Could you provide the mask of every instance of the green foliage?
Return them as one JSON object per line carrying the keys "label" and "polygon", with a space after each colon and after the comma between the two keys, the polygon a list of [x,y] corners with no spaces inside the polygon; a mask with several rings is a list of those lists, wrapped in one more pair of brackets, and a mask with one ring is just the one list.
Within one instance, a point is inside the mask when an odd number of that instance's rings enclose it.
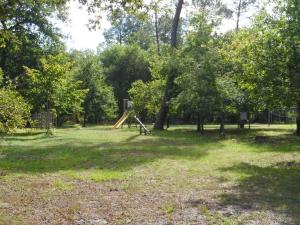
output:
{"label": "green foliage", "polygon": [[208,113],[215,109],[216,99],[217,95],[216,86],[213,74],[210,74],[207,68],[202,67],[197,63],[191,59],[189,64],[187,64],[193,68],[186,67],[187,71],[176,79],[176,82],[179,86],[181,91],[177,97],[176,101],[180,106],[181,109],[187,112],[197,112]]}
{"label": "green foliage", "polygon": [[39,1],[25,0],[20,1],[0,1],[0,18],[1,22],[0,27],[0,64],[6,75],[13,79],[25,73],[24,72],[23,65],[27,66],[31,68],[36,68],[40,58],[46,54],[50,54],[63,49],[59,39],[61,36],[57,29],[53,25],[49,18],[55,14],[56,18],[63,19],[65,18],[65,4],[68,0],[43,0]]}
{"label": "green foliage", "polygon": [[142,20],[135,16],[120,12],[120,13],[112,18],[112,27],[104,32],[105,42],[109,45],[118,44],[122,45],[123,44],[136,44],[142,48],[147,50],[154,42],[154,28],[152,24],[151,24],[149,20]]}
{"label": "green foliage", "polygon": [[219,60],[216,55],[216,51],[213,45],[215,42],[212,34],[213,24],[209,23],[205,15],[206,14],[199,14],[192,18],[191,22],[193,26],[191,30],[187,35],[187,41],[186,45],[181,54],[186,57],[183,61],[184,72],[176,80],[176,82],[180,88],[180,92],[177,97],[176,101],[180,109],[186,112],[194,112],[199,113],[202,115],[209,113],[218,108],[216,106],[218,95],[218,91],[216,85],[216,79],[218,71],[217,66]]}
{"label": "green foliage", "polygon": [[25,80],[27,84],[27,88],[24,94],[29,100],[36,110],[46,109],[48,106],[59,117],[66,115],[80,112],[82,109],[82,103],[88,90],[80,89],[80,81],[75,81],[72,77],[70,73],[71,67],[73,63],[68,61],[68,59],[64,54],[60,54],[55,56],[51,56],[51,55],[46,58],[42,58],[40,62],[41,64],[40,69],[38,70],[25,67],[27,76]]}
{"label": "green foliage", "polygon": [[[173,15],[167,12],[164,12],[158,19],[158,26],[159,38],[162,43],[169,44],[171,37],[171,33],[172,25]],[[180,25],[179,29],[179,33],[182,32],[182,23],[178,24]]]}
{"label": "green foliage", "polygon": [[103,74],[103,69],[100,63],[99,57],[89,52],[82,53],[77,53],[77,64],[73,71],[75,79],[81,82],[80,87],[83,89],[89,89],[83,103],[84,115],[84,120],[90,122],[94,122],[94,123],[108,119],[113,119],[116,115],[117,106],[115,98],[112,87],[108,85],[105,78]]}
{"label": "green foliage", "polygon": [[26,121],[29,119],[30,115],[30,107],[25,101],[15,90],[6,88],[0,88],[0,133],[8,133],[12,132],[16,130],[16,128],[22,128],[26,125]]}
{"label": "green foliage", "polygon": [[154,117],[157,113],[158,112],[162,97],[164,88],[164,81],[162,80],[155,80],[147,82],[146,83],[140,80],[133,82],[131,89],[129,91],[130,98],[133,100],[134,108],[135,112],[140,113],[144,112],[146,109],[146,111],[149,117],[150,116]]}
{"label": "green foliage", "polygon": [[[180,116],[184,113],[218,114],[229,113],[236,114],[240,111],[256,112],[268,108],[283,108],[293,106],[300,98],[300,68],[299,63],[300,55],[299,0],[273,0],[276,5],[271,15],[262,9],[250,26],[237,32],[229,32],[224,35],[215,33],[223,18],[229,18],[232,12],[220,1],[196,1],[192,3],[198,12],[179,22],[177,33],[180,40],[177,49],[170,49],[167,44],[170,40],[174,13],[169,4],[159,1],[148,3],[141,1],[116,1],[80,0],[79,2],[88,6],[89,12],[96,15],[105,9],[113,27],[105,32],[107,48],[97,56],[88,52],[72,54],[76,62],[75,66],[65,55],[65,50],[60,41],[61,34],[53,25],[49,17],[54,16],[64,21],[67,0],[46,0],[38,1],[22,0],[0,2],[0,66],[5,73],[0,73],[1,86],[16,86],[18,90],[33,107],[33,112],[44,110],[49,106],[58,117],[72,115],[77,118],[83,108],[85,121],[94,122],[110,119],[122,111],[124,98],[133,98],[136,113],[148,113],[148,116],[154,116],[160,108],[165,112],[159,114],[161,118],[166,118],[166,112],[176,113]],[[253,0],[238,0],[233,2],[238,21],[241,14],[257,1]],[[96,26],[98,20],[90,23]],[[145,9],[150,13],[146,17]],[[153,15],[154,21],[150,20]]]}
{"label": "green foliage", "polygon": [[2,86],[3,78],[3,71],[1,67],[0,68],[0,86]]}
{"label": "green foliage", "polygon": [[100,56],[104,71],[103,71],[105,76],[107,80],[112,86],[116,97],[118,102],[119,111],[122,111],[123,107],[123,99],[129,98],[128,91],[134,81],[139,80],[148,81],[151,77],[149,67],[149,62],[147,52],[141,49],[137,46],[116,46],[109,48],[104,51]]}
{"label": "green foliage", "polygon": [[235,75],[235,78],[238,83],[240,88],[246,92],[249,100],[256,104],[260,108],[269,107],[274,108],[279,107],[290,106],[293,102],[294,95],[293,92],[289,77],[289,66],[287,62],[291,53],[291,49],[286,39],[281,31],[286,29],[285,19],[275,20],[265,13],[261,13],[257,18],[254,25],[251,29],[242,30],[237,34],[233,35],[232,39],[230,44],[226,43],[223,50],[223,54],[228,62],[233,64],[232,70],[230,73]]}
{"label": "green foliage", "polygon": [[248,111],[251,109],[246,107],[245,106],[245,95],[244,93],[237,84],[237,82],[231,77],[226,74],[222,76],[217,76],[215,81],[216,83],[216,89],[218,93],[217,103],[216,101],[217,106],[216,106],[220,111],[232,113],[237,113],[242,110],[244,111]]}
{"label": "green foliage", "polygon": [[92,16],[89,21],[89,25],[91,28],[95,28],[101,26],[101,21],[103,13],[104,12],[110,18],[114,18],[114,17],[119,15],[121,11],[122,12],[125,11],[126,13],[133,14],[142,18],[146,17],[147,13],[147,8],[145,2],[142,0],[138,0],[134,1],[130,0],[79,0],[80,3],[87,6],[89,12]]}

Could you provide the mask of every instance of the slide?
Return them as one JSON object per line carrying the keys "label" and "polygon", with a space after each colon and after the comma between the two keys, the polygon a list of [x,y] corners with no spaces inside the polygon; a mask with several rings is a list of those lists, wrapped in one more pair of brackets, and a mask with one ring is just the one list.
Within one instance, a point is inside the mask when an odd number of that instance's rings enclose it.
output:
{"label": "slide", "polygon": [[145,133],[151,134],[151,131],[142,123],[138,117],[134,116],[134,117],[137,121],[142,127],[144,129]]}
{"label": "slide", "polygon": [[129,115],[128,111],[125,111],[122,116],[112,128],[114,129],[118,129],[126,120],[129,116]]}

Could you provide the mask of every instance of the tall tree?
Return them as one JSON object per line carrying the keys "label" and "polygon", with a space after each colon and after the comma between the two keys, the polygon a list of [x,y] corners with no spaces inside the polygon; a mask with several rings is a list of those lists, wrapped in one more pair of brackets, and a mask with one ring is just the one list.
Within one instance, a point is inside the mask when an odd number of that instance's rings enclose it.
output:
{"label": "tall tree", "polygon": [[288,72],[291,79],[291,87],[297,95],[297,101],[296,105],[297,107],[298,113],[296,121],[297,126],[296,133],[299,137],[300,135],[300,78],[300,63],[299,65],[300,57],[300,0],[289,0],[287,1],[278,1],[279,8],[282,13],[286,16],[286,23],[287,29],[282,31],[285,33],[283,35],[288,39],[288,43],[291,48],[290,56],[288,62]]}
{"label": "tall tree", "polygon": [[[163,96],[163,99],[161,105],[160,110],[157,116],[154,127],[156,129],[161,130],[164,128],[164,124],[166,120],[168,111],[168,102],[170,99],[170,89],[172,88],[174,81],[174,74],[171,74],[167,76],[167,80]],[[172,25],[171,39],[170,43],[172,48],[176,49],[177,45],[177,39],[179,22],[183,4],[183,0],[178,0],[178,2],[176,6],[176,9]]]}
{"label": "tall tree", "polygon": [[72,72],[73,72],[75,79],[80,81],[80,89],[87,89],[88,91],[83,103],[83,107],[84,119],[83,124],[85,127],[86,122],[95,123],[101,122],[104,120],[111,119],[115,118],[115,114],[117,109],[117,105],[113,91],[112,86],[108,85],[103,72],[103,69],[100,62],[99,56],[95,55],[91,52],[85,51],[87,52],[73,52],[72,54],[75,58],[76,65]]}
{"label": "tall tree", "polygon": [[208,19],[204,13],[197,14],[191,20],[191,28],[186,37],[186,42],[181,54],[182,61],[184,62],[184,71],[180,76],[176,78],[176,82],[180,88],[180,92],[176,99],[180,108],[191,113],[196,114],[197,120],[197,130],[203,135],[203,127],[205,116],[212,112],[215,108],[217,97],[216,78],[217,72],[216,68],[219,60],[216,58],[217,53],[214,46],[215,42],[212,32],[214,25],[208,22]]}
{"label": "tall tree", "polygon": [[156,3],[154,6],[154,14],[155,22],[154,20],[155,26],[155,33],[156,43],[157,49],[157,53],[160,54],[160,41],[159,28],[158,13],[158,6]]}
{"label": "tall tree", "polygon": [[233,63],[231,74],[234,74],[238,85],[247,95],[247,101],[251,102],[256,108],[265,109],[281,109],[285,107],[290,107],[295,105],[300,96],[299,88],[300,84],[299,74],[297,71],[297,64],[294,58],[293,46],[289,37],[289,32],[287,18],[282,15],[270,15],[265,12],[261,12],[255,20],[253,26],[248,29],[244,29],[233,35],[231,43],[227,43],[224,47],[223,51],[228,61]]}
{"label": "tall tree", "polygon": [[50,21],[49,17],[57,15],[56,18],[64,20],[65,18],[65,4],[68,0],[44,0],[40,1],[22,0],[5,0],[0,2],[0,67],[2,67],[6,76],[8,76],[12,79],[24,74],[23,65],[34,68],[37,67],[40,58],[46,54],[56,52],[58,48],[63,48],[59,41],[60,35],[58,31]]}
{"label": "tall tree", "polygon": [[149,64],[148,55],[146,51],[137,46],[123,46],[115,45],[105,50],[100,56],[104,71],[103,71],[109,83],[113,87],[115,96],[116,96],[118,102],[119,112],[121,114],[123,110],[123,100],[129,97],[128,91],[134,81],[138,80],[149,81],[151,77],[149,68]]}
{"label": "tall tree", "polygon": [[256,0],[236,0],[232,2],[234,6],[233,12],[236,16],[236,31],[238,31],[240,27],[240,23],[241,15],[244,13],[252,6],[258,1]]}
{"label": "tall tree", "polygon": [[[221,18],[230,16],[230,12],[222,2],[221,0],[214,1],[200,0],[193,2],[197,9],[209,16],[211,21],[212,21],[216,24],[220,23]],[[155,129],[163,129],[164,124],[166,120],[168,112],[168,104],[166,104],[170,101],[171,95],[170,91],[174,85],[174,79],[176,78],[176,74],[171,74],[167,76],[166,85],[160,110],[158,114],[157,119],[154,126]],[[180,22],[180,16],[183,4],[183,0],[178,0],[176,7],[175,14],[173,18],[172,24],[171,37],[171,47],[174,51],[178,46],[178,30]]]}
{"label": "tall tree", "polygon": [[117,13],[112,16],[110,16],[110,20],[113,26],[104,32],[105,41],[110,45],[118,43],[119,45],[126,44],[138,44],[141,48],[145,49],[149,48],[152,43],[154,43],[153,32],[154,34],[154,28],[151,23],[147,20],[143,20],[133,15],[131,15],[121,10]]}
{"label": "tall tree", "polygon": [[[84,98],[87,92],[87,90],[80,88],[80,81],[75,81],[70,74],[71,67],[73,63],[63,54],[60,54],[55,56],[50,56],[41,59],[41,65],[38,70],[25,67],[26,71],[26,75],[25,80],[28,86],[28,87],[23,93],[34,107],[36,111],[41,110],[46,110],[49,115],[51,109],[51,112],[57,115],[59,127],[64,121],[64,116],[81,112]],[[49,123],[46,128],[49,129]]]}

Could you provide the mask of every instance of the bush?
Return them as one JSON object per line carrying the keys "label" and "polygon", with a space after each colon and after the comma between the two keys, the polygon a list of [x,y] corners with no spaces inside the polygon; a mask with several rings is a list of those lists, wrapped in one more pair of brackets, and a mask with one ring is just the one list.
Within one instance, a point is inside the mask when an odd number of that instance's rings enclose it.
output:
{"label": "bush", "polygon": [[25,127],[26,123],[30,116],[30,108],[29,106],[24,100],[16,91],[8,89],[2,88],[0,88],[0,132],[3,133],[9,133],[15,131],[16,128],[21,128]]}

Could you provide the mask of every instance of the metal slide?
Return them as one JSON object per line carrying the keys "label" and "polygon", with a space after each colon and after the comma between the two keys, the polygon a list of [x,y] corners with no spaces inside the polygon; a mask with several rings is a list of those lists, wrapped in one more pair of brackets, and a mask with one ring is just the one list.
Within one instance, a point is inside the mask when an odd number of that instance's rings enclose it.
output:
{"label": "metal slide", "polygon": [[145,132],[145,135],[146,133],[151,134],[151,131],[142,123],[138,117],[134,116],[134,117],[139,124],[141,125]]}
{"label": "metal slide", "polygon": [[128,111],[125,111],[122,116],[112,128],[114,129],[118,129],[126,120],[129,116],[129,115]]}

